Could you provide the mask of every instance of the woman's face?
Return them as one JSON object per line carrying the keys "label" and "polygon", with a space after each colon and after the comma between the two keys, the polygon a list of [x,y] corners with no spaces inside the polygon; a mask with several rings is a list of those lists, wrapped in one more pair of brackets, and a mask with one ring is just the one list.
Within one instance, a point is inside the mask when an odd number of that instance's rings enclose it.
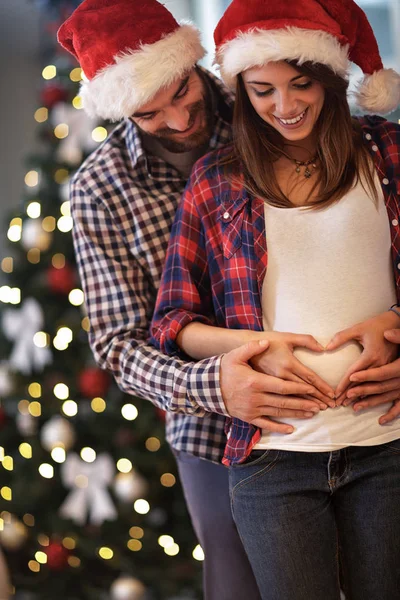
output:
{"label": "woman's face", "polygon": [[271,62],[263,66],[250,68],[242,73],[244,84],[250,101],[255,110],[262,119],[273,127],[289,142],[298,142],[313,141],[313,129],[323,107],[325,93],[322,85],[309,77],[300,73],[294,67],[283,61]]}

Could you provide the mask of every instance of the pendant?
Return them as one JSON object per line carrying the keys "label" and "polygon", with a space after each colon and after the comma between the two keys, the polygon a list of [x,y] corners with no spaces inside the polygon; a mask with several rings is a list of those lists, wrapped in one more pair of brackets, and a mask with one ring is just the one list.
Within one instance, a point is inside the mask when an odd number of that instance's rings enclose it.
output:
{"label": "pendant", "polygon": [[298,165],[296,168],[296,172],[299,173],[300,173],[300,168]]}
{"label": "pendant", "polygon": [[311,172],[308,167],[308,165],[305,170],[304,175],[307,179],[310,178],[312,173]]}

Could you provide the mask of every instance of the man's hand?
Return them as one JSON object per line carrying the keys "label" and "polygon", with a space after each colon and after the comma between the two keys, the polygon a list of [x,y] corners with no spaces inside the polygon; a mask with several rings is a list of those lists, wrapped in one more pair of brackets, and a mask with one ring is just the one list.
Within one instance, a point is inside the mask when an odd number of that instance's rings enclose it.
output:
{"label": "man's hand", "polygon": [[294,429],[291,425],[283,424],[269,418],[310,418],[320,411],[320,407],[316,399],[306,399],[301,396],[313,396],[316,392],[315,386],[299,381],[285,381],[276,377],[257,372],[250,366],[249,360],[267,350],[269,343],[266,339],[259,341],[252,341],[224,355],[221,362],[220,382],[223,399],[230,416],[235,417],[266,430],[286,434],[292,433]]}
{"label": "man's hand", "polygon": [[[357,411],[389,402],[393,403],[388,412],[378,420],[381,425],[388,423],[400,416],[400,359],[397,359],[390,363],[380,367],[359,371],[350,376],[350,380],[354,387],[348,390],[343,405],[348,405],[354,402],[354,410]],[[393,329],[384,332],[384,337],[393,344],[400,344],[400,329]]]}
{"label": "man's hand", "polygon": [[385,331],[399,324],[399,317],[392,312],[388,311],[376,317],[367,320],[336,334],[329,343],[326,348],[328,350],[335,350],[346,343],[352,341],[356,341],[362,346],[363,350],[359,359],[349,368],[336,388],[337,405],[342,404],[346,396],[344,392],[348,392],[352,381],[351,377],[357,372],[364,371],[367,369],[379,367],[393,361],[397,355],[397,347],[384,336]]}

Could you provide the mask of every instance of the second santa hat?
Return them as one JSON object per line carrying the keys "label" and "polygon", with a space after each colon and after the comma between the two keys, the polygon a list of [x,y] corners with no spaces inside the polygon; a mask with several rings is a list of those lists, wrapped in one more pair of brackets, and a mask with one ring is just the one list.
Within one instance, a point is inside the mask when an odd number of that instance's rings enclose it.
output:
{"label": "second santa hat", "polygon": [[396,109],[400,102],[400,75],[392,69],[384,69],[375,37],[365,14],[353,0],[267,0],[233,0],[215,29],[214,36],[217,51],[216,63],[220,65],[221,75],[228,85],[234,86],[239,73],[251,67],[265,64],[270,61],[294,60],[301,64],[309,61],[326,65],[343,78],[348,74],[351,61],[358,65],[364,73],[364,78],[360,84],[356,96],[359,106],[366,112],[386,114]]}

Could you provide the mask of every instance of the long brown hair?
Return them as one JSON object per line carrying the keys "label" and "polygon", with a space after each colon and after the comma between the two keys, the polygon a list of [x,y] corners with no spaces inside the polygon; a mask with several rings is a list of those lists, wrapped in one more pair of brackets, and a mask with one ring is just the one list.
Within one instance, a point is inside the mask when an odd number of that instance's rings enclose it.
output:
{"label": "long brown hair", "polygon": [[[347,96],[348,82],[324,65],[307,62],[300,66],[296,62],[287,61],[300,73],[320,83],[325,91],[324,104],[316,124],[317,152],[320,167],[309,197],[318,187],[318,200],[307,206],[314,209],[325,207],[337,201],[359,181],[366,183],[369,192],[376,202],[378,197],[374,179],[374,167],[367,149],[363,142],[361,128],[358,122],[351,117]],[[245,89],[242,77],[237,75],[237,89],[233,120],[234,139],[232,152],[222,161],[226,175],[231,181],[236,179],[238,173],[244,174],[242,184],[252,195],[260,197],[273,207],[289,207],[293,206],[289,199],[279,187],[275,174],[273,163],[283,155],[287,155],[283,148],[283,137],[259,116],[253,107]]]}

